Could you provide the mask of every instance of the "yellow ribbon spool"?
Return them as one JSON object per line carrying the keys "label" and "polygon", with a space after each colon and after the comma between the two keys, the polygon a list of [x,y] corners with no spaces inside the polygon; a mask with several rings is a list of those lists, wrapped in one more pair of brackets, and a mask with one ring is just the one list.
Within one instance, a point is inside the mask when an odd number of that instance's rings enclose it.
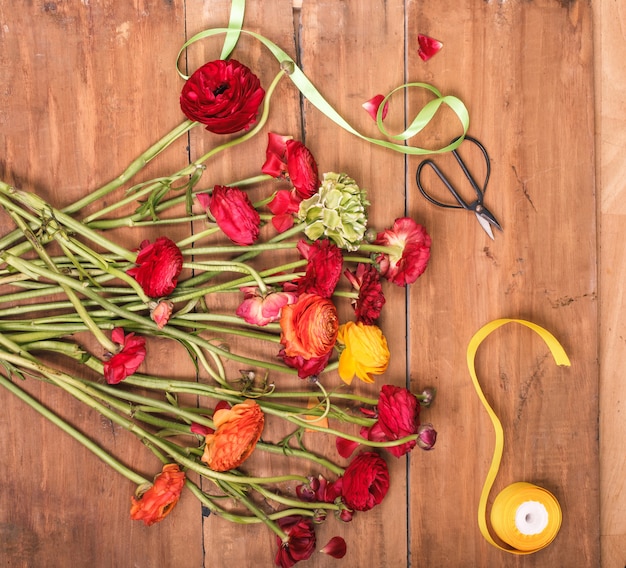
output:
{"label": "yellow ribbon spool", "polygon": [[508,486],[497,495],[492,506],[490,518],[493,529],[499,538],[511,547],[510,549],[499,545],[491,535],[487,526],[486,511],[488,498],[500,466],[503,451],[504,439],[503,428],[497,416],[487,401],[481,388],[475,370],[475,357],[479,346],[493,331],[508,323],[517,323],[525,326],[536,332],[546,343],[557,365],[562,366],[570,366],[569,358],[556,338],[549,332],[540,326],[524,320],[503,318],[490,322],[477,331],[470,341],[467,350],[467,364],[475,389],[493,424],[495,433],[495,445],[493,458],[484,483],[479,502],[478,513],[478,524],[483,537],[496,548],[512,554],[521,555],[531,554],[546,547],[554,540],[561,526],[562,515],[560,506],[556,498],[548,491],[531,483],[517,482]]}

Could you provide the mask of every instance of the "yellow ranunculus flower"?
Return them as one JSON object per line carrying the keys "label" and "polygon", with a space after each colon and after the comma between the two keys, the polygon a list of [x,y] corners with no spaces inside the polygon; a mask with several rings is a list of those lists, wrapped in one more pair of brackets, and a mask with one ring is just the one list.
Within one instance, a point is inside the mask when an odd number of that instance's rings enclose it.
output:
{"label": "yellow ranunculus flower", "polygon": [[339,373],[341,378],[345,383],[350,384],[355,375],[363,381],[369,383],[375,382],[371,375],[378,375],[384,373],[388,366],[390,355],[385,337],[380,329],[374,325],[366,325],[361,323],[348,322],[340,326],[337,339],[344,347],[339,359]]}

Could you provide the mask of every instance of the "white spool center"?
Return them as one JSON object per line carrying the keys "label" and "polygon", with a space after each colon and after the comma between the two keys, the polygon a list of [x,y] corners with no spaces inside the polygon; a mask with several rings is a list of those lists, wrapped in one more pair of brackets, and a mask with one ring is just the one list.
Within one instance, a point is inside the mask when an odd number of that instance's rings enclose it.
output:
{"label": "white spool center", "polygon": [[521,504],[518,508],[515,515],[515,524],[520,533],[527,536],[539,534],[544,531],[548,524],[548,512],[545,506],[541,503],[537,501],[528,501]]}

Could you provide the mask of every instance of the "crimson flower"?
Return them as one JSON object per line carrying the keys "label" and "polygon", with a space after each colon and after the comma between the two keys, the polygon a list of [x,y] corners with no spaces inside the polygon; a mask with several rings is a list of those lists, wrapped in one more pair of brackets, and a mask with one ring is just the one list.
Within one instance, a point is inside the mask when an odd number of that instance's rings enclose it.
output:
{"label": "crimson flower", "polygon": [[298,294],[291,292],[271,292],[263,296],[257,287],[245,287],[241,289],[244,294],[244,300],[239,306],[236,311],[236,315],[242,318],[248,323],[263,326],[276,321],[280,318],[281,309],[286,305],[292,304],[297,301]]}
{"label": "crimson flower", "polygon": [[197,193],[197,199],[201,206],[211,214],[224,234],[234,243],[243,246],[253,244],[259,234],[260,218],[259,214],[253,206],[247,194],[239,188],[215,185],[211,195],[204,193]]}
{"label": "crimson flower", "polygon": [[354,289],[358,291],[358,298],[352,301],[352,305],[354,309],[357,323],[361,322],[367,325],[372,325],[376,319],[380,316],[385,300],[380,279],[380,274],[376,268],[370,264],[359,263],[355,272],[347,270],[343,273],[351,283]]}
{"label": "crimson flower", "polygon": [[287,536],[288,540],[284,541],[279,537],[276,537],[278,548],[275,559],[275,564],[281,568],[290,568],[300,561],[310,558],[315,550],[316,544],[316,537],[312,520],[298,515],[292,515],[278,519],[277,523]]}
{"label": "crimson flower", "polygon": [[303,240],[298,241],[297,248],[303,258],[308,261],[305,275],[297,279],[294,284],[287,284],[283,287],[288,291],[294,285],[298,294],[310,293],[326,298],[330,298],[334,291],[340,278],[343,264],[343,257],[340,249],[330,240],[325,239],[315,241],[310,244]]}
{"label": "crimson flower", "polygon": [[177,464],[171,463],[163,466],[161,473],[157,475],[153,483],[139,498],[131,497],[131,508],[130,515],[132,520],[142,520],[147,527],[164,519],[172,510],[179,500],[185,481],[185,473],[181,472]]}
{"label": "crimson flower", "polygon": [[[373,120],[377,121],[377,114],[380,106],[385,97],[381,94],[377,94],[371,99],[363,103],[362,107],[369,113]],[[386,102],[383,108],[381,117],[383,121],[386,117],[388,112],[389,104],[390,103]]]}
{"label": "crimson flower", "polygon": [[416,223],[413,219],[405,217],[396,219],[392,227],[378,234],[374,244],[395,247],[398,252],[390,253],[381,253],[376,260],[380,267],[381,275],[391,282],[400,286],[413,283],[426,269],[430,256],[431,239],[424,227]]}
{"label": "crimson flower", "polygon": [[373,452],[362,452],[347,467],[342,477],[342,494],[347,506],[354,510],[361,511],[366,511],[381,503],[386,495],[389,488],[390,478],[386,462],[377,454]]}
{"label": "crimson flower", "polygon": [[183,259],[182,254],[177,246],[171,239],[162,236],[157,238],[154,243],[144,240],[141,244],[136,260],[136,266],[126,271],[131,276],[140,284],[146,295],[152,298],[157,298],[171,294],[177,285],[177,280],[182,270]]}
{"label": "crimson flower", "polygon": [[258,109],[265,95],[259,80],[248,67],[232,59],[227,61],[219,60],[208,62],[195,71],[184,85],[180,98],[181,109],[188,119],[204,124],[206,129],[216,134],[229,134],[248,128],[256,121]]}
{"label": "crimson flower", "polygon": [[112,340],[117,344],[121,346],[121,350],[104,362],[104,376],[108,384],[117,384],[134,373],[143,361],[146,355],[145,338],[136,336],[133,332],[125,335],[123,329],[118,327],[113,329],[111,336]]}
{"label": "crimson flower", "polygon": [[[381,389],[377,406],[378,414],[378,421],[371,427],[361,429],[361,435],[371,441],[394,441],[417,433],[420,426],[419,416],[420,412],[420,405],[417,399],[409,390],[392,385],[384,385]],[[416,446],[417,442],[413,440],[400,445],[384,448],[395,456],[399,457],[408,453]]]}
{"label": "crimson flower", "polygon": [[276,230],[281,233],[292,227],[294,223],[294,216],[298,211],[301,200],[298,196],[295,190],[287,190],[283,189],[276,192],[274,199],[268,203],[268,208],[273,214],[272,223]]}

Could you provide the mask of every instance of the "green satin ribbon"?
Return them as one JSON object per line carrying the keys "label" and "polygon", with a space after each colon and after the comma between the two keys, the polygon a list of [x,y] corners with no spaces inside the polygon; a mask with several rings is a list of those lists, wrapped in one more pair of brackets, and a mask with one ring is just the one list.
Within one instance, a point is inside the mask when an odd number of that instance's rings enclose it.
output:
{"label": "green satin ribbon", "polygon": [[[394,140],[405,141],[414,136],[427,126],[441,106],[445,104],[453,111],[461,123],[462,133],[451,143],[439,149],[429,149],[401,144],[364,135],[347,122],[323,96],[288,54],[273,42],[260,34],[242,28],[245,9],[245,0],[233,0],[228,28],[212,28],[198,33],[185,42],[179,51],[177,58],[177,71],[184,80],[190,78],[180,70],[179,63],[183,52],[192,44],[203,39],[226,33],[221,59],[228,57],[234,48],[241,33],[251,36],[260,42],[269,50],[286,72],[291,80],[305,98],[322,113],[343,129],[368,142],[405,154],[418,155],[444,153],[455,149],[461,143],[469,128],[469,114],[463,102],[456,97],[443,94],[433,86],[426,83],[416,82],[407,83],[393,89],[384,99],[380,106],[376,122],[382,134]],[[408,127],[401,134],[391,135],[385,130],[382,121],[382,109],[389,98],[398,91],[407,88],[420,88],[428,91],[436,97],[424,105]]]}

